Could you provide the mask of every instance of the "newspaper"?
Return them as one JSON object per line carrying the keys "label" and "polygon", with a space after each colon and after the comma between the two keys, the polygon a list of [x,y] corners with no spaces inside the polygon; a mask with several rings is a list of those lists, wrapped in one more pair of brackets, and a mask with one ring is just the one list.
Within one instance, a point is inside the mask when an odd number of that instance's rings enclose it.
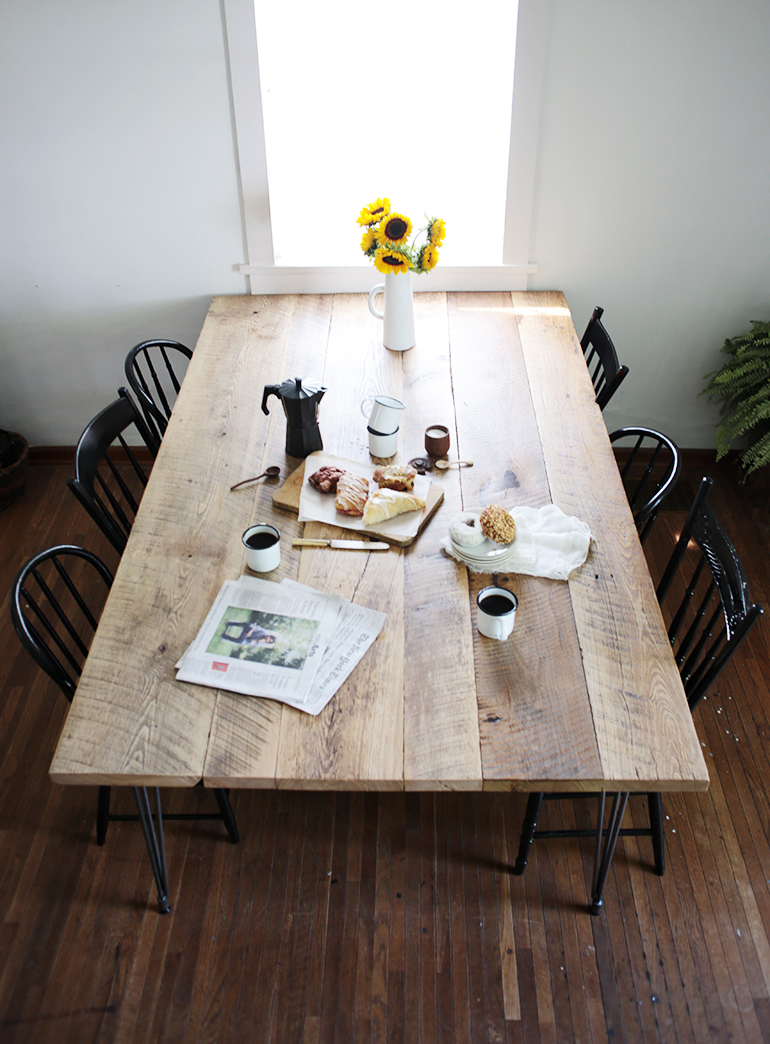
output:
{"label": "newspaper", "polygon": [[379,634],[385,621],[385,614],[352,603],[335,594],[327,594],[285,578],[280,584],[244,575],[237,581],[225,581],[196,637],[176,665],[177,679],[248,695],[275,699],[313,715],[319,714],[341,686]]}

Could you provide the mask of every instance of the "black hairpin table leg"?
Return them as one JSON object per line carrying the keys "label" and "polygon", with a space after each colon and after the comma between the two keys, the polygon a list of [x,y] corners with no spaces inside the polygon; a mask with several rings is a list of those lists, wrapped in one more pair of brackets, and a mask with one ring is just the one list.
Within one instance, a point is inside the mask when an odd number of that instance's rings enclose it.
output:
{"label": "black hairpin table leg", "polygon": [[605,837],[604,822],[606,793],[601,792],[596,839],[596,847],[590,909],[591,915],[598,915],[603,907],[603,892],[607,876],[611,863],[629,796],[628,792],[614,793]]}
{"label": "black hairpin table leg", "polygon": [[160,789],[155,787],[156,817],[157,829],[153,819],[146,787],[133,787],[133,791],[157,889],[159,910],[163,914],[170,912],[170,906],[168,900],[168,877],[166,861],[160,793]]}

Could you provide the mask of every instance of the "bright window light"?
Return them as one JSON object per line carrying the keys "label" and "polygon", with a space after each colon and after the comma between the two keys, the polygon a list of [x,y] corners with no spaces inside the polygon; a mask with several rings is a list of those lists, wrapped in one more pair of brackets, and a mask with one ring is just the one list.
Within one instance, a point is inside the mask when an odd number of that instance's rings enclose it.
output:
{"label": "bright window light", "polygon": [[272,227],[276,264],[310,266],[370,264],[359,249],[361,232],[355,222],[362,206],[381,196],[389,197],[393,208],[409,216],[416,230],[425,224],[423,215],[444,217],[448,231],[440,263],[457,266],[501,264],[502,258],[517,12],[516,0],[484,0],[474,5],[448,5],[437,0],[394,0],[374,9],[353,0],[331,0],[327,3],[254,0],[255,6]]}

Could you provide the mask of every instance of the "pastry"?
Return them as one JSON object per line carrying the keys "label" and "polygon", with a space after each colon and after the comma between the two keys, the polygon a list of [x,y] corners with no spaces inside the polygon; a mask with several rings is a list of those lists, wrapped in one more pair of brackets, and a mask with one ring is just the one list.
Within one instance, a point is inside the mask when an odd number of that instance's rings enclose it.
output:
{"label": "pastry", "polygon": [[336,510],[342,513],[354,516],[363,516],[369,489],[369,483],[367,479],[345,471],[338,480],[335,501]]}
{"label": "pastry", "polygon": [[482,531],[486,537],[499,544],[509,544],[514,541],[516,529],[515,523],[509,512],[499,505],[490,505],[481,512],[480,521]]}
{"label": "pastry", "polygon": [[481,526],[479,514],[472,512],[463,512],[455,517],[450,523],[450,538],[457,545],[463,547],[479,546],[486,538]]}
{"label": "pastry", "polygon": [[309,483],[320,492],[325,493],[336,493],[339,478],[345,474],[345,470],[329,466],[324,466],[314,473],[308,479]]}
{"label": "pastry", "polygon": [[367,502],[363,517],[364,525],[373,525],[386,520],[402,513],[421,510],[425,507],[425,501],[411,493],[387,489],[379,489]]}
{"label": "pastry", "polygon": [[384,467],[377,467],[374,472],[373,478],[380,488],[386,488],[401,491],[413,491],[416,474],[415,469],[409,466],[397,465],[389,465]]}

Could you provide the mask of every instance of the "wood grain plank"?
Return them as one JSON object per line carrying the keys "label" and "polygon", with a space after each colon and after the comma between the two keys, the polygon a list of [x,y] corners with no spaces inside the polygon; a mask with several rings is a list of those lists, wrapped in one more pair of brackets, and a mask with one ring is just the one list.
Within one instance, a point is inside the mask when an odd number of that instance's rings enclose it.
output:
{"label": "wood grain plank", "polygon": [[[404,554],[396,549],[375,555],[342,555],[326,549],[302,549],[298,581],[334,592],[357,603],[388,613],[380,635],[334,698],[316,719],[285,708],[282,716],[276,776],[278,786],[329,789],[403,789],[404,671]],[[384,350],[374,337],[367,320],[366,300],[358,295],[335,296],[324,381],[328,403],[322,427],[325,449],[334,454],[356,460],[369,460],[365,423],[358,406],[375,387],[398,397],[401,391],[400,359],[382,359]],[[344,536],[342,529],[307,522],[305,536]],[[380,375],[372,386],[372,373]]]}
{"label": "wood grain plank", "polygon": [[[481,760],[466,569],[440,551],[439,540],[446,535],[450,521],[462,508],[460,472],[456,469],[431,473],[433,482],[440,485],[445,498],[434,519],[405,555],[404,598],[406,652],[409,668],[405,678],[404,772],[406,789],[479,789],[481,778]],[[431,424],[442,423],[451,430],[450,458],[457,455],[457,434],[449,353],[449,332],[445,294],[418,294],[416,300],[416,321],[421,331],[418,345],[404,356],[403,378],[409,401],[401,426],[408,458],[425,456],[424,433]]]}
{"label": "wood grain plank", "polygon": [[[499,578],[516,592],[520,601],[513,638],[503,643],[481,637],[473,626],[476,680],[484,785],[487,789],[541,786],[545,789],[577,788],[602,777],[567,584],[525,576]],[[551,503],[550,491],[510,297],[505,294],[452,294],[449,307],[451,352],[460,457],[478,462],[461,473],[463,509],[476,511],[493,502],[509,508],[519,505],[538,507]],[[468,574],[471,605],[481,588],[493,582],[491,574]]]}
{"label": "wood grain plank", "polygon": [[[247,697],[222,691],[218,694],[204,770],[205,786],[274,787],[282,714],[290,712],[274,701]],[[321,385],[332,310],[332,298],[305,295],[293,299],[292,309],[280,322],[278,316],[273,321],[274,298],[239,298],[234,320],[253,325],[246,317],[251,309],[257,309],[256,325],[261,330],[262,321],[268,321],[261,362],[252,367],[259,377],[250,383],[251,409],[263,417],[257,405],[264,384],[281,383],[294,375]],[[273,519],[272,499],[276,488],[266,482],[231,493],[234,499],[244,501],[240,511],[245,518],[239,534],[252,522],[260,520],[274,521],[281,533],[281,566],[268,576],[279,583],[284,577],[297,580],[300,555],[291,545],[292,539],[302,534],[303,526],[291,515],[281,515],[279,520]],[[238,478],[259,473],[274,463],[281,467],[283,480],[295,471],[300,462],[285,453],[286,421],[275,399],[271,399],[270,428],[265,430],[264,444],[249,463],[249,470]],[[247,571],[242,554],[233,577]]]}
{"label": "wood grain plank", "polygon": [[660,616],[660,612],[600,411],[593,401],[593,391],[564,295],[513,293],[513,301],[553,502],[568,514],[577,516],[590,525],[593,539],[589,561],[569,581],[604,779],[630,790],[645,789],[640,780],[656,780],[657,789],[706,789],[708,776]]}

